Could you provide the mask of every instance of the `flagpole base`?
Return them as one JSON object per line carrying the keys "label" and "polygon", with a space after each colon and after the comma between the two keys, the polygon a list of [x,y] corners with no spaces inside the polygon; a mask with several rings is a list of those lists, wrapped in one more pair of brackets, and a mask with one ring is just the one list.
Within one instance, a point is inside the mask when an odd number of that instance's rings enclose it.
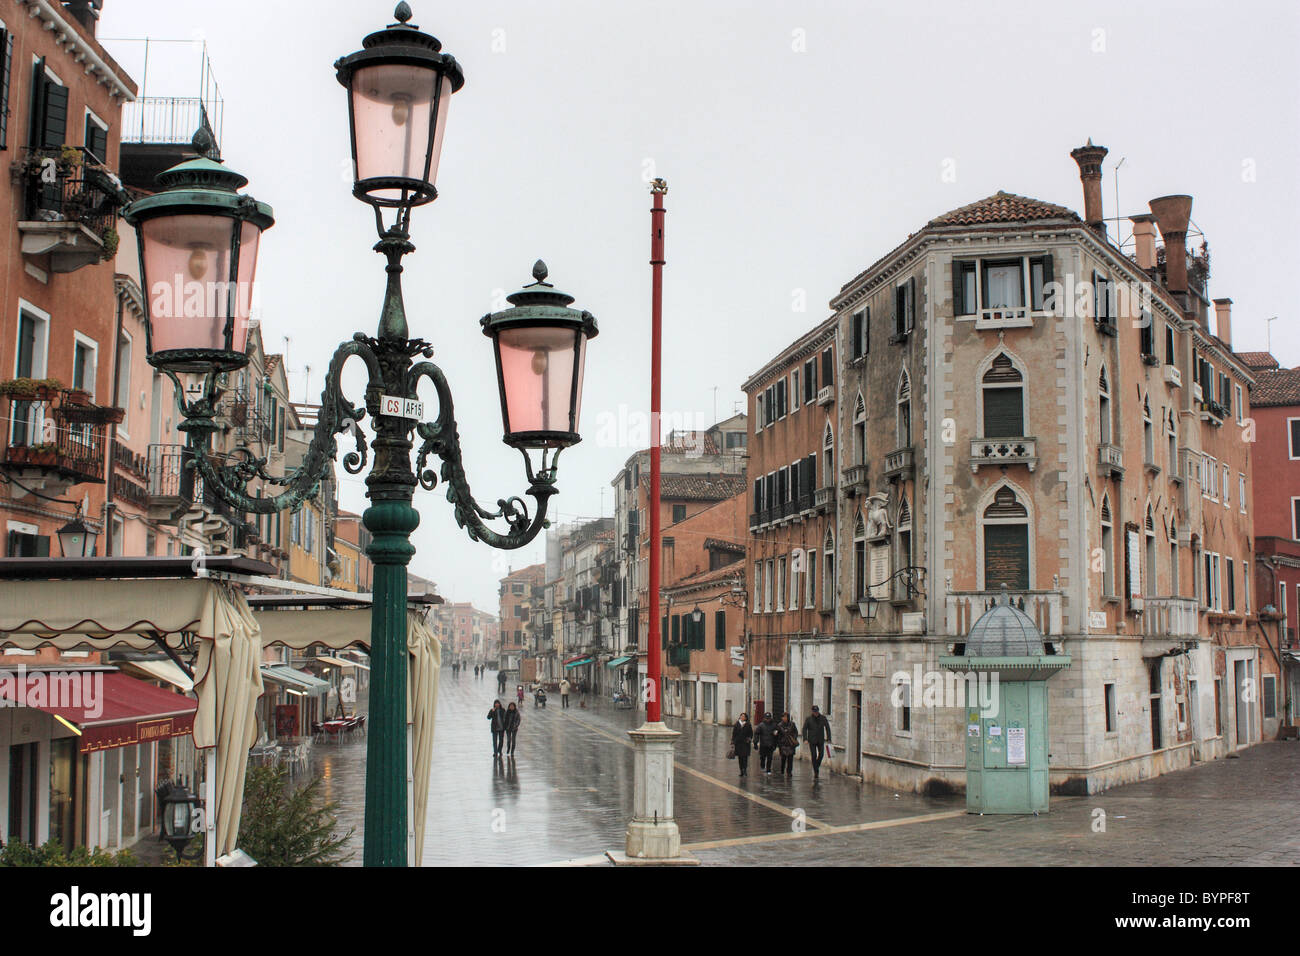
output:
{"label": "flagpole base", "polygon": [[[668,728],[661,722],[647,722],[637,729],[629,732],[634,748],[634,799],[633,818],[628,824],[624,855],[629,863],[671,862],[682,859],[680,833],[673,816],[674,743],[679,733]],[[611,850],[610,861],[619,862]]]}

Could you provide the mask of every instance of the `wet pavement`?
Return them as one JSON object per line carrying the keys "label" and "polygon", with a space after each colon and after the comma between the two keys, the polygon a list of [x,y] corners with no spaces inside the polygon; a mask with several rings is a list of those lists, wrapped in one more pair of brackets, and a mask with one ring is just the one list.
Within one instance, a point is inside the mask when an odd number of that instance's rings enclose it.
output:
{"label": "wet pavement", "polygon": [[[964,797],[927,797],[866,785],[854,778],[828,774],[814,787],[808,762],[797,762],[793,779],[759,773],[753,757],[748,777],[739,780],[735,763],[724,758],[730,729],[669,718],[664,722],[678,732],[675,803],[683,846],[707,864],[796,865],[1074,865],[1300,865],[1300,839],[1293,824],[1300,810],[1300,744],[1269,743],[1244,751],[1239,759],[1221,760],[1089,797],[1053,797],[1051,812],[1042,816],[977,816],[964,813]],[[515,759],[494,760],[486,714],[497,694],[493,673],[476,682],[471,672],[456,679],[445,669],[440,689],[423,865],[530,865],[569,862],[600,863],[605,849],[621,850],[632,803],[633,753],[626,732],[642,723],[644,714],[589,697],[585,710],[573,694],[567,711],[554,694],[544,710],[525,699]],[[323,776],[325,796],[338,803],[341,826],[355,826],[353,865],[360,865],[364,798],[365,739],[315,746],[313,765]]]}

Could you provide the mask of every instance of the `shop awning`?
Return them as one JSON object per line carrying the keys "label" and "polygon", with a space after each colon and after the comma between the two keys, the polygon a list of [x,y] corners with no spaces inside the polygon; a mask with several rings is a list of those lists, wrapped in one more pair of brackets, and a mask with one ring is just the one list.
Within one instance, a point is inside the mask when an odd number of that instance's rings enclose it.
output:
{"label": "shop awning", "polygon": [[133,668],[151,677],[168,683],[187,693],[193,691],[193,680],[178,666],[170,660],[155,660],[153,661],[125,661],[117,662],[119,666],[128,669]]}
{"label": "shop awning", "polygon": [[610,668],[617,668],[625,665],[635,659],[631,656],[620,656],[608,662],[606,666]]}
{"label": "shop awning", "polygon": [[88,669],[72,671],[56,670],[0,675],[0,696],[14,706],[33,708],[59,718],[78,733],[78,751],[83,754],[191,734],[198,705],[195,700],[120,673]]}
{"label": "shop awning", "polygon": [[331,687],[330,683],[305,672],[286,666],[269,665],[263,664],[261,669],[264,679],[278,683],[288,688],[312,696],[319,696],[327,693]]}
{"label": "shop awning", "polygon": [[579,658],[566,662],[564,666],[569,669],[592,663],[595,658],[589,657],[582,658]]}
{"label": "shop awning", "polygon": [[330,655],[317,655],[315,661],[347,668],[357,668],[368,671],[369,666],[356,661]]}

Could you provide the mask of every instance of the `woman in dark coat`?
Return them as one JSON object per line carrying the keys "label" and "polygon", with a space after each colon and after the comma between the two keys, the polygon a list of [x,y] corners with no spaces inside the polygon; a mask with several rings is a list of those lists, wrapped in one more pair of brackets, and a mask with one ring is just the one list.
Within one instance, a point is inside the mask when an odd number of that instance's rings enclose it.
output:
{"label": "woman in dark coat", "polygon": [[733,727],[732,738],[732,743],[735,753],[735,758],[739,766],[739,775],[744,778],[747,774],[747,764],[751,750],[751,744],[754,733],[753,728],[748,721],[747,714],[742,713]]}
{"label": "woman in dark coat", "polygon": [[504,721],[504,730],[507,755],[514,756],[516,736],[521,722],[521,712],[516,708],[516,704],[512,702],[506,710]]}
{"label": "woman in dark coat", "polygon": [[788,712],[782,714],[782,720],[777,726],[777,744],[781,757],[780,772],[791,777],[795,752],[798,746],[799,734],[797,725],[791,720]]}
{"label": "woman in dark coat", "polygon": [[493,756],[501,755],[507,713],[502,706],[501,701],[496,699],[486,718],[490,723],[493,745]]}

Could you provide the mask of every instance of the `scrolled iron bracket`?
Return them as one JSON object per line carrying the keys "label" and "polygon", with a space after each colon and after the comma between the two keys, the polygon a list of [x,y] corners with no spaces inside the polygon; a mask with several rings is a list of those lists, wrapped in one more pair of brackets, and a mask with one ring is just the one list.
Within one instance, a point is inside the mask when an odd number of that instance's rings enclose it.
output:
{"label": "scrolled iron bracket", "polygon": [[[471,540],[482,541],[497,549],[512,550],[528,545],[549,523],[546,518],[549,500],[558,490],[555,485],[559,449],[555,451],[548,464],[547,450],[543,449],[539,468],[535,471],[526,451],[521,449],[529,486],[525,493],[535,500],[535,512],[530,516],[528,505],[518,496],[498,499],[495,512],[484,508],[473,497],[464,468],[451,391],[442,370],[432,362],[419,362],[409,370],[407,380],[407,393],[413,395],[421,378],[427,378],[433,385],[438,397],[439,406],[437,420],[417,423],[415,430],[421,439],[416,468],[417,480],[427,491],[436,488],[439,477],[427,464],[431,453],[442,460],[441,479],[447,487],[447,500],[452,504],[458,525],[465,530]],[[503,518],[511,530],[504,534],[489,527],[485,522]]]}
{"label": "scrolled iron bracket", "polygon": [[[164,370],[176,386],[177,401],[185,421],[178,427],[188,433],[192,458],[186,467],[192,467],[217,494],[239,511],[266,514],[294,508],[316,493],[338,451],[337,435],[351,430],[357,447],[343,456],[343,468],[353,475],[361,471],[368,459],[368,450],[359,422],[366,416],[366,408],[354,405],[341,391],[341,371],[349,357],[359,356],[368,368],[371,392],[382,379],[380,363],[372,344],[360,335],[338,347],[327,370],[318,418],[311,441],[301,464],[284,475],[273,475],[266,470],[267,460],[244,445],[233,450],[230,463],[217,463],[209,451],[209,436],[218,428],[215,419],[222,392],[215,373],[207,373],[200,395],[187,403],[183,384],[171,370]],[[252,497],[247,492],[248,483],[255,479],[286,490],[271,497]]]}

